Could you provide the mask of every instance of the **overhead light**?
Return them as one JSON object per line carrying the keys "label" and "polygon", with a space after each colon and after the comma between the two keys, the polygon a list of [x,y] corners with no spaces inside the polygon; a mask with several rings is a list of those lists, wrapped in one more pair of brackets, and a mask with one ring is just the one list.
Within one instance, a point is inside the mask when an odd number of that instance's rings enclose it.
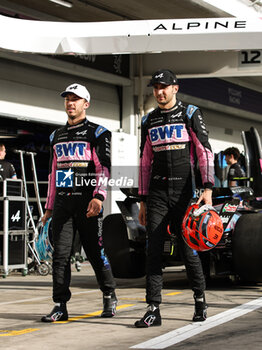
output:
{"label": "overhead light", "polygon": [[65,7],[71,8],[73,5],[71,2],[64,0],[49,0],[49,1]]}
{"label": "overhead light", "polygon": [[6,139],[13,138],[17,138],[17,134],[13,131],[15,130],[9,130],[6,128],[1,128],[0,131],[0,139]]}
{"label": "overhead light", "polygon": [[17,138],[17,135],[13,134],[14,135],[9,134],[11,135],[0,135],[0,139],[4,139]]}

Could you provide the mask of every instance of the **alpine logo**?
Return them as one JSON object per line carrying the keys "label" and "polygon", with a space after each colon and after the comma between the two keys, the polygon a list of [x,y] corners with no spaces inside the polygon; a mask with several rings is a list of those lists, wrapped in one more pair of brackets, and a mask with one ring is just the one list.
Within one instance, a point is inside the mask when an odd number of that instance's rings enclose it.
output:
{"label": "alpine logo", "polygon": [[87,130],[82,130],[84,131],[79,132],[81,131],[76,132],[77,135],[82,135],[83,136],[87,134]]}
{"label": "alpine logo", "polygon": [[72,90],[76,90],[78,87],[78,85],[74,85],[76,86],[72,86],[68,89]]}
{"label": "alpine logo", "polygon": [[182,111],[181,111],[176,114],[171,115],[170,119],[172,120],[173,119],[177,119],[181,117],[182,115]]}
{"label": "alpine logo", "polygon": [[154,28],[154,31],[158,30],[173,31],[178,31],[182,32],[191,31],[201,30],[202,33],[206,32],[211,29],[219,31],[222,27],[223,30],[234,29],[234,31],[241,30],[247,28],[247,21],[234,20],[230,21],[228,19],[224,20],[218,20],[215,18],[208,21],[204,20],[195,20],[193,21],[181,20],[172,23],[170,20],[168,23],[168,27],[166,24],[160,23]]}
{"label": "alpine logo", "polygon": [[11,221],[13,222],[17,221],[15,222],[19,222],[21,218],[20,214],[20,210],[18,210],[14,216],[14,213],[11,217]]}

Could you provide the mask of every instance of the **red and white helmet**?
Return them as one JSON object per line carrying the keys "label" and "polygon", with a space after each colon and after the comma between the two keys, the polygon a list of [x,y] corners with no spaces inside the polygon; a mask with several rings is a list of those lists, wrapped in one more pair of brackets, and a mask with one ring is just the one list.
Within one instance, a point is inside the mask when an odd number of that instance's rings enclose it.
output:
{"label": "red and white helmet", "polygon": [[182,235],[184,239],[188,246],[197,251],[207,251],[215,247],[219,242],[223,234],[223,225],[222,221],[220,217],[213,207],[209,205],[204,205],[200,207],[198,204],[194,204],[189,206],[187,210],[183,219],[182,226]]}

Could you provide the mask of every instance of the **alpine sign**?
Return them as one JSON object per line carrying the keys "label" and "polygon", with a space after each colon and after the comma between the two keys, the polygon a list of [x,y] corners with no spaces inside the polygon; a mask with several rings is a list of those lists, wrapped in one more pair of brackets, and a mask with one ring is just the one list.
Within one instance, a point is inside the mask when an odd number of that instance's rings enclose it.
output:
{"label": "alpine sign", "polygon": [[20,52],[26,52],[48,54],[90,54],[94,55],[107,54],[152,53],[156,52],[218,50],[240,50],[262,49],[262,22],[261,18],[220,18],[198,19],[145,20],[133,21],[92,22],[88,23],[78,22],[51,22],[26,20],[0,16],[0,48]]}

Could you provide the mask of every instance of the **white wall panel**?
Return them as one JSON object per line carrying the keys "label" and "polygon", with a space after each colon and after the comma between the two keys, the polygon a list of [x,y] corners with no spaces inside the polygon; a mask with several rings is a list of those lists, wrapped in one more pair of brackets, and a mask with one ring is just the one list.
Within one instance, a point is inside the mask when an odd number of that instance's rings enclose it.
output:
{"label": "white wall panel", "polygon": [[241,131],[246,131],[250,129],[250,127],[256,127],[261,137],[262,135],[262,127],[261,123],[247,119],[237,118],[231,115],[203,108],[201,108],[204,115],[204,119],[206,123],[207,127],[209,131],[210,142],[213,150],[216,153],[228,147],[234,146],[239,148],[242,152],[243,148],[241,136]]}
{"label": "white wall panel", "polygon": [[46,123],[59,124],[64,124],[67,118],[64,109],[63,100],[60,96],[60,92],[67,86],[74,82],[78,82],[86,86],[90,92],[91,96],[91,102],[90,107],[87,111],[87,115],[90,120],[96,123],[101,124],[113,131],[119,129],[120,125],[119,120],[119,102],[116,88],[112,85],[76,78],[72,76],[60,73],[51,72],[51,71],[18,63],[13,61],[1,60],[0,65],[0,116],[12,117],[27,120],[33,120]]}

